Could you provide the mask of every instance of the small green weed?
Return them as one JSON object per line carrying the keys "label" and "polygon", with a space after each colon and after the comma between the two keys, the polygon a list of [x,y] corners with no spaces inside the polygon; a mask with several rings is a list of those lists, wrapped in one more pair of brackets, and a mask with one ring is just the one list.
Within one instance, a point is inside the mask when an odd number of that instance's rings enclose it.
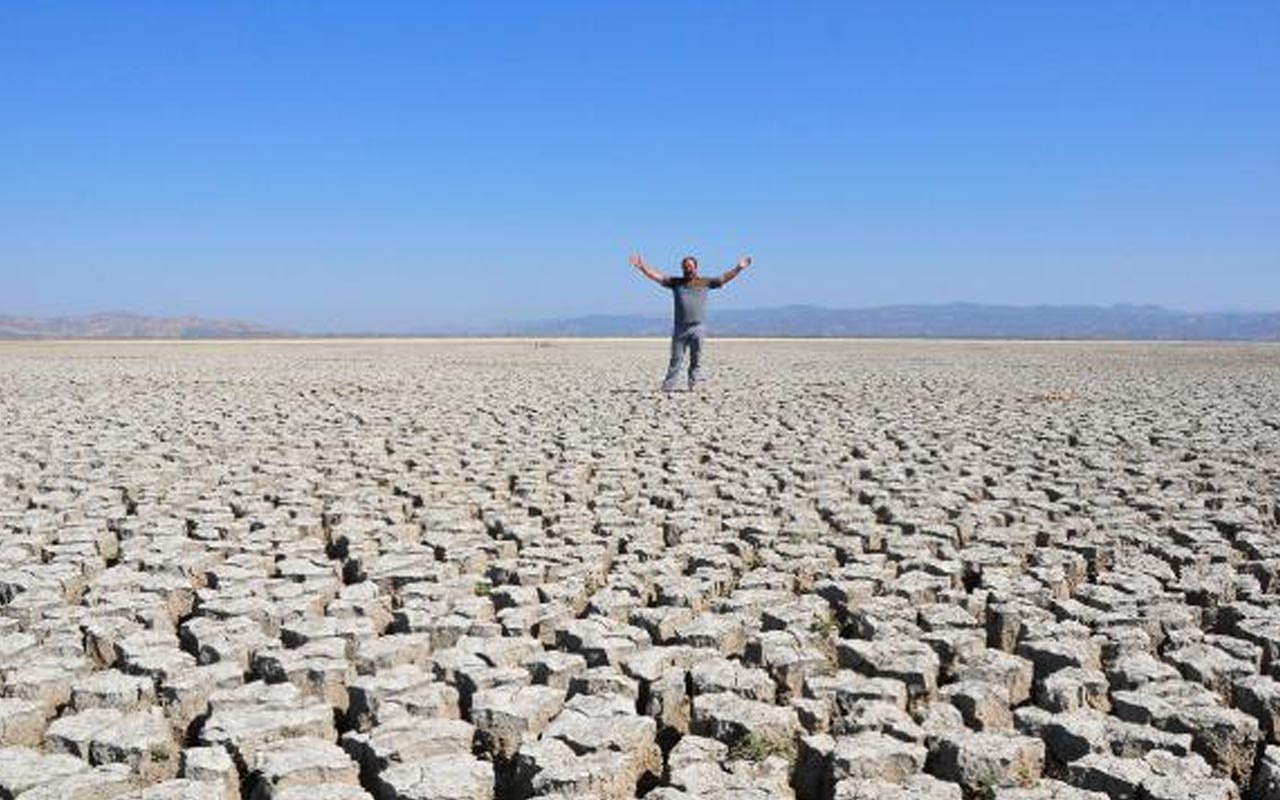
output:
{"label": "small green weed", "polygon": [[815,617],[810,626],[810,631],[829,638],[839,635],[840,626],[833,615],[827,615]]}
{"label": "small green weed", "polygon": [[780,756],[790,763],[794,763],[797,757],[797,748],[795,740],[790,737],[778,737],[752,732],[741,738],[729,748],[728,757],[732,760],[744,760],[754,762],[760,762],[772,756]]}

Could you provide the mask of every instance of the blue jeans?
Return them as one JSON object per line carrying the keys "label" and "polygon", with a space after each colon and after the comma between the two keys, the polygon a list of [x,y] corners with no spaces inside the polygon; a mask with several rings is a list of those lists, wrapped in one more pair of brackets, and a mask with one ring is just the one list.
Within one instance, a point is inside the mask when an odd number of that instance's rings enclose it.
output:
{"label": "blue jeans", "polygon": [[689,350],[689,388],[693,389],[701,379],[700,354],[705,329],[701,322],[676,326],[672,332],[670,361],[662,390],[669,392],[674,390],[682,368],[685,349]]}

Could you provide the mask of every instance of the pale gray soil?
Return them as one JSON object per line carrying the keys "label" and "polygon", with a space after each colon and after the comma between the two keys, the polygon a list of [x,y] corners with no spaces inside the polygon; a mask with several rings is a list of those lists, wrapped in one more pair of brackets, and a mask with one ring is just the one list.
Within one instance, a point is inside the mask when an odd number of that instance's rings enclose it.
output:
{"label": "pale gray soil", "polygon": [[697,393],[659,394],[667,346],[659,341],[374,341],[0,344],[0,797],[143,798],[822,798],[1280,798],[1280,347],[1177,344],[710,340],[706,351],[710,382]]}

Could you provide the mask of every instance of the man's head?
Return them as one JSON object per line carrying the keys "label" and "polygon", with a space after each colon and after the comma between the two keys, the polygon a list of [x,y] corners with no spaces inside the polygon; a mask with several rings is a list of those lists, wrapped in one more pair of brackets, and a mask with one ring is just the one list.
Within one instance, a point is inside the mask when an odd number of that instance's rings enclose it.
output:
{"label": "man's head", "polygon": [[681,262],[681,267],[684,277],[689,278],[696,276],[698,271],[698,263],[696,258],[692,256],[685,256]]}

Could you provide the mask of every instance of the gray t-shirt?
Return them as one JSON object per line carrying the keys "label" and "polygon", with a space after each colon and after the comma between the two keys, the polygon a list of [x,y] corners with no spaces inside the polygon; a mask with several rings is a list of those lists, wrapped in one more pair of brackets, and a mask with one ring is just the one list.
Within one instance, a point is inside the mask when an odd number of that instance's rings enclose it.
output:
{"label": "gray t-shirt", "polygon": [[723,284],[719,279],[706,279],[701,277],[690,279],[679,277],[665,279],[662,285],[672,289],[674,305],[674,324],[678,327],[704,323],[706,315],[706,301],[708,290],[718,288]]}

